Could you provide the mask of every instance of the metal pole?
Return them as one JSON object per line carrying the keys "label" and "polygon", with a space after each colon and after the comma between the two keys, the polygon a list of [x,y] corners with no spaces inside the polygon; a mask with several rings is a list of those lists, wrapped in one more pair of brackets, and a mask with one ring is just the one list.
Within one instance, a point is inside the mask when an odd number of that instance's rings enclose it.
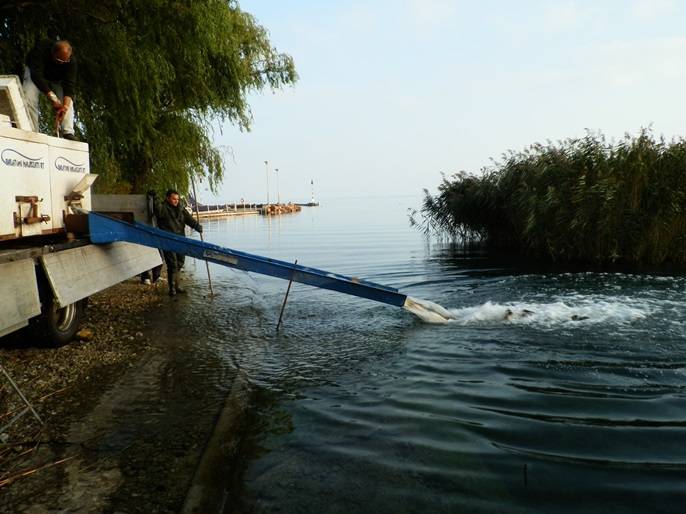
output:
{"label": "metal pole", "polygon": [[280,198],[279,179],[279,170],[277,167],[275,170],[276,174],[277,186],[277,204],[280,205]]}
{"label": "metal pole", "polygon": [[265,163],[266,171],[266,177],[267,183],[266,181],[267,187],[267,210],[270,203],[269,196],[269,172],[268,161],[266,160],[263,162]]}
{"label": "metal pole", "polygon": [[[278,331],[282,322],[282,319],[285,307],[289,294],[293,280],[293,276],[295,272],[295,268],[291,275],[287,289],[281,309],[279,318],[276,329]],[[294,266],[297,265],[297,258],[294,263]]]}
{"label": "metal pole", "polygon": [[11,386],[27,407],[37,420],[39,423],[44,424],[42,420],[16,384],[7,372],[4,367],[0,363],[0,370],[5,377],[7,379]]}
{"label": "metal pole", "polygon": [[[196,220],[199,225],[200,221],[198,203],[198,198],[196,190],[195,183],[193,175],[191,175],[191,183],[193,191],[195,202]],[[207,273],[210,292],[210,296],[214,297],[213,289],[209,267],[209,264],[207,260],[205,260]],[[200,232],[200,237],[202,242],[204,242],[204,237],[202,232]]]}

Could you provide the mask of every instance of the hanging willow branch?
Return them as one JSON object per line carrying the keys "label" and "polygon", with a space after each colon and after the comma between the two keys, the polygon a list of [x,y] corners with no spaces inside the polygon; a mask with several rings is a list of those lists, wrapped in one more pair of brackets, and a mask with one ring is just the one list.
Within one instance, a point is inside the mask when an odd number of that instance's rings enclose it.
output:
{"label": "hanging willow branch", "polygon": [[211,187],[221,182],[224,170],[223,162],[211,141],[211,128],[216,121],[226,121],[247,130],[253,122],[247,95],[265,90],[276,90],[295,83],[297,76],[292,57],[273,48],[266,31],[253,16],[242,10],[236,0],[153,1],[147,0],[48,0],[37,2],[8,0],[0,11],[0,71],[21,74],[27,53],[38,39],[58,36],[71,41],[79,68],[76,100],[77,134],[91,145],[91,168],[101,176],[94,186],[101,192],[144,192],[150,189],[164,190],[173,186],[186,193],[190,175],[206,177]]}

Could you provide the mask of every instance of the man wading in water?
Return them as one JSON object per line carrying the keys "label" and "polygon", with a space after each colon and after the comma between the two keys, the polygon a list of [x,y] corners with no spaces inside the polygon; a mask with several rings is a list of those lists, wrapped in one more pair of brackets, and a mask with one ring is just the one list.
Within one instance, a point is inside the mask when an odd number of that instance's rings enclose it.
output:
{"label": "man wading in water", "polygon": [[[202,227],[183,206],[180,201],[178,192],[170,188],[166,194],[166,198],[164,202],[160,204],[155,203],[155,215],[157,219],[158,228],[183,236],[185,235],[185,226],[187,225],[202,234]],[[180,278],[179,273],[184,261],[184,255],[168,251],[163,252],[167,268],[169,291],[169,295],[173,296],[179,293],[185,293],[185,290],[180,287]]]}

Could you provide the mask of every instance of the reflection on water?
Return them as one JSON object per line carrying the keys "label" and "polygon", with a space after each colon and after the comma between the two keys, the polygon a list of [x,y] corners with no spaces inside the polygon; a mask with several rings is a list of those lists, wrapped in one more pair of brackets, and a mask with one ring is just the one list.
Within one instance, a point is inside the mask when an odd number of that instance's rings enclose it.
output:
{"label": "reflection on water", "polygon": [[[212,222],[205,234],[214,243],[376,281],[448,307],[457,319],[445,325],[425,325],[400,309],[294,284],[281,332],[274,331],[287,282],[212,267],[220,297],[209,306],[196,294],[190,300],[189,323],[202,319],[216,348],[223,345],[226,362],[245,370],[260,393],[256,407],[255,442],[263,450],[248,456],[242,498],[235,499],[232,510],[299,512],[681,512],[686,496],[683,485],[686,474],[686,277],[675,275],[534,271],[490,261],[484,255],[456,255],[447,245],[429,245],[407,223],[406,208],[416,206],[418,199],[398,198],[372,201],[335,201],[296,215],[272,219],[252,217]],[[202,284],[204,267],[197,266],[196,279]]]}

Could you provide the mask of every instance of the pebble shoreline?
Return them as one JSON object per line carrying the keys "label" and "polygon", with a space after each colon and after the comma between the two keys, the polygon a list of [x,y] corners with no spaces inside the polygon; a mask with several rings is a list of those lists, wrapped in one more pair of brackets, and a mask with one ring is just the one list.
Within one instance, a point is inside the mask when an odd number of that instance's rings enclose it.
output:
{"label": "pebble shoreline", "polygon": [[[96,371],[104,367],[125,365],[152,348],[143,335],[145,313],[161,304],[163,288],[160,284],[145,287],[134,279],[121,283],[95,295],[89,299],[85,320],[81,324],[80,334],[86,335],[88,340],[76,339],[67,345],[57,348],[51,348],[43,343],[31,340],[29,334],[22,333],[12,336],[6,345],[0,344],[0,361],[30,402],[38,409],[49,412],[58,409],[56,405],[68,391],[86,385]],[[5,396],[13,396],[8,387],[2,387],[0,395],[0,406]],[[53,395],[42,401],[46,395]],[[50,421],[48,414],[46,421]]]}
{"label": "pebble shoreline", "polygon": [[[101,394],[130,368],[161,351],[145,334],[145,314],[162,306],[167,297],[166,283],[143,285],[136,279],[130,279],[91,297],[80,334],[91,340],[76,340],[60,348],[51,348],[31,340],[29,334],[19,333],[5,339],[0,346],[0,362],[44,421],[43,428],[29,415],[25,415],[8,430],[0,443],[0,512],[43,512],[32,501],[37,498],[40,505],[51,505],[51,494],[56,495],[54,507],[65,501],[61,483],[68,472],[65,464],[54,464],[61,457],[80,458],[86,450],[72,447],[69,451],[54,450],[61,444],[68,446],[70,437],[74,439],[73,423],[98,402]],[[5,425],[23,405],[4,377],[0,375],[0,426]],[[162,494],[150,496],[148,508],[144,501],[136,507],[153,512],[174,511],[173,506],[183,500],[183,490],[165,498]],[[33,473],[16,479],[20,472],[35,469]],[[94,511],[107,510],[104,505],[92,505]],[[192,474],[192,468],[181,473]],[[83,499],[74,498],[77,504]],[[14,479],[2,485],[9,478]]]}

